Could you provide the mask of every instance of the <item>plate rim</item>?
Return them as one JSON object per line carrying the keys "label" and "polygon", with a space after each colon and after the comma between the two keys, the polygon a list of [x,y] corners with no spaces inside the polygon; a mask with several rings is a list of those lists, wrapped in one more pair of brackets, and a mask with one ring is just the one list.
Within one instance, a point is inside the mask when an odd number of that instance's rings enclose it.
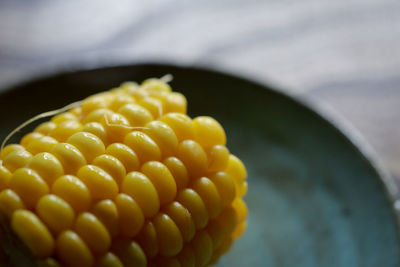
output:
{"label": "plate rim", "polygon": [[303,95],[296,94],[290,91],[281,89],[284,88],[268,81],[263,81],[256,77],[252,76],[247,73],[243,75],[235,71],[225,69],[221,66],[210,66],[210,64],[198,63],[185,64],[177,61],[168,61],[142,60],[144,61],[126,62],[95,62],[87,61],[69,64],[50,70],[45,70],[38,75],[29,76],[21,81],[10,84],[5,84],[5,86],[0,86],[0,98],[4,95],[19,88],[28,86],[48,80],[84,72],[100,71],[124,68],[159,67],[181,69],[187,69],[200,72],[221,75],[231,79],[238,79],[244,82],[274,93],[295,103],[329,125],[330,128],[334,131],[350,145],[352,149],[360,155],[365,163],[370,166],[375,173],[383,188],[383,192],[387,199],[390,205],[390,209],[395,220],[398,244],[400,245],[400,192],[394,178],[386,168],[375,151],[358,129],[353,126],[345,117],[341,115],[326,103],[322,103],[311,98]]}

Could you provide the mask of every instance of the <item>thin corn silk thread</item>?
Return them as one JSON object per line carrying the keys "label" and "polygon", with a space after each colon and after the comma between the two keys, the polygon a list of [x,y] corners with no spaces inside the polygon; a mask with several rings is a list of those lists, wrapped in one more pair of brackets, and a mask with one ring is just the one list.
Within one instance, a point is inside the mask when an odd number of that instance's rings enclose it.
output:
{"label": "thin corn silk thread", "polygon": [[[76,108],[80,106],[84,100],[80,100],[82,101],[77,101],[55,110],[44,112],[35,116],[24,122],[18,126],[7,135],[3,141],[0,148],[0,151],[2,151],[4,147],[10,139],[11,138],[19,131],[30,124],[40,119],[60,114],[74,108]],[[105,120],[108,126],[117,126],[122,127],[133,130],[138,129],[138,130],[143,129],[147,129],[144,127],[134,127],[130,126],[113,124],[109,123],[108,119],[104,114]],[[170,83],[173,79],[173,75],[169,74],[165,74],[165,75],[158,79],[165,83]],[[162,112],[159,108],[159,114],[161,118]]]}
{"label": "thin corn silk thread", "polygon": [[[7,155],[13,149],[26,149],[22,147],[10,147],[6,153],[5,165],[0,165],[0,212],[4,212],[1,203],[13,203],[11,210],[7,209],[13,228],[39,260],[53,262],[59,261],[68,266],[93,266],[113,262],[115,266],[145,266],[149,264],[164,266],[170,264],[203,266],[214,263],[227,251],[234,240],[241,236],[246,227],[247,208],[242,199],[247,190],[246,171],[240,160],[229,153],[225,146],[226,140],[223,128],[211,117],[189,118],[186,114],[186,100],[183,95],[182,100],[174,98],[171,107],[168,98],[160,98],[164,108],[160,109],[160,118],[144,122],[141,127],[109,122],[115,118],[104,115],[87,120],[107,127],[97,133],[69,131],[70,135],[43,153],[30,147],[28,154],[29,161],[22,162],[24,154],[18,155],[21,159],[16,169]],[[92,101],[84,114],[85,100],[74,103],[61,109],[44,113],[56,115],[69,109],[80,107],[73,113],[81,124],[90,113],[100,109],[109,109],[118,96],[133,96],[136,90],[142,90],[141,95],[168,94],[172,91],[160,83],[172,78],[163,76],[164,81],[159,79],[140,86],[116,88],[100,97],[101,106]],[[26,224],[33,225],[43,238],[40,245],[30,243],[30,232],[24,231]],[[109,131],[118,132],[118,127],[130,130],[117,138],[120,143],[106,141]],[[5,174],[11,176],[10,186],[1,184]],[[127,105],[135,103],[139,101],[133,97]],[[56,140],[50,136],[41,143],[45,145],[46,140]],[[24,194],[26,189],[36,195]],[[43,114],[33,117],[43,118]],[[145,130],[140,133],[133,130]],[[21,128],[32,122],[28,121]]]}
{"label": "thin corn silk thread", "polygon": [[83,101],[84,100],[82,100],[70,104],[58,109],[50,111],[45,112],[37,115],[33,117],[21,124],[13,130],[6,136],[1,145],[0,150],[1,151],[2,151],[4,147],[10,139],[11,138],[19,131],[30,124],[34,122],[43,118],[44,118],[60,114],[69,110],[73,108],[79,107]]}
{"label": "thin corn silk thread", "polygon": [[174,78],[172,74],[167,74],[163,76],[159,79],[165,83],[170,83],[173,79]]}
{"label": "thin corn silk thread", "polygon": [[145,127],[135,126],[131,126],[120,124],[113,124],[109,122],[108,118],[105,113],[104,116],[104,117],[106,125],[112,127],[122,127],[126,129],[135,130],[140,130],[149,129],[151,128]]}

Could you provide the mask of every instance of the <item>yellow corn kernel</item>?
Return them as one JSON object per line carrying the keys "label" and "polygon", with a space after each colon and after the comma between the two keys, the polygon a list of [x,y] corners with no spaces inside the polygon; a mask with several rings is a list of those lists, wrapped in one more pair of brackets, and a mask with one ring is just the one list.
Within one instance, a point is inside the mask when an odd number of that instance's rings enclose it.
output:
{"label": "yellow corn kernel", "polygon": [[1,151],[0,155],[1,159],[4,159],[10,153],[16,151],[25,150],[25,148],[21,145],[15,144],[11,144],[6,146]]}
{"label": "yellow corn kernel", "polygon": [[43,137],[36,139],[34,139],[27,145],[26,150],[33,154],[36,154],[42,152],[51,152],[53,148],[58,142],[53,138],[49,136],[43,136]]}
{"label": "yellow corn kernel", "polygon": [[245,167],[243,163],[240,159],[233,155],[230,155],[229,158],[227,167],[225,171],[237,182],[240,183],[242,183],[247,176],[247,172]]}
{"label": "yellow corn kernel", "polygon": [[218,191],[221,198],[221,203],[223,208],[226,207],[231,204],[235,197],[236,192],[235,189],[235,185],[230,176],[225,172],[219,172],[209,175],[210,180],[214,183]]}
{"label": "yellow corn kernel", "polygon": [[77,120],[77,116],[69,112],[65,112],[60,114],[59,114],[55,116],[51,119],[51,122],[58,124],[66,121]]}
{"label": "yellow corn kernel", "polygon": [[21,140],[20,144],[24,147],[26,148],[32,140],[39,139],[44,136],[44,135],[38,132],[32,132],[27,134],[21,139]]}
{"label": "yellow corn kernel", "polygon": [[175,197],[177,192],[176,185],[174,179],[172,175],[166,166],[161,163],[157,161],[149,161],[142,165],[141,170],[142,173],[147,176],[154,185],[158,193],[159,198],[161,206],[172,201]]}
{"label": "yellow corn kernel", "polygon": [[216,145],[226,145],[226,136],[224,130],[220,124],[214,119],[210,117],[205,116],[201,116],[193,119],[193,124],[195,135],[195,140],[201,145],[206,148]]}
{"label": "yellow corn kernel", "polygon": [[89,266],[87,267],[93,266],[93,256],[91,252],[85,243],[78,234],[72,231],[68,230],[61,233],[58,237],[56,243],[56,247],[57,253],[59,257],[63,262],[66,266],[70,267],[83,266]]}
{"label": "yellow corn kernel", "polygon": [[82,131],[91,133],[97,136],[105,145],[109,143],[107,134],[106,130],[102,124],[98,122],[88,122],[83,126]]}
{"label": "yellow corn kernel", "polygon": [[86,210],[90,207],[91,199],[90,193],[88,189],[84,183],[76,177],[71,175],[66,175],[57,179],[54,183],[52,187],[52,193],[58,196],[70,204],[77,214],[78,213]]}
{"label": "yellow corn kernel", "polygon": [[178,113],[186,113],[187,107],[187,101],[185,96],[180,93],[175,92],[171,92],[167,97],[165,102],[164,103],[165,109],[165,113],[169,113],[173,112]]}
{"label": "yellow corn kernel", "polygon": [[41,197],[49,192],[49,188],[45,181],[34,171],[30,169],[26,168],[20,168],[14,172],[10,180],[9,186],[14,192],[20,196],[24,203],[29,209],[35,207],[37,202]]}
{"label": "yellow corn kernel", "polygon": [[110,109],[114,111],[118,111],[118,109],[125,105],[134,103],[135,101],[135,99],[134,98],[130,96],[125,94],[121,94],[121,95],[116,96],[111,102],[109,106]]}
{"label": "yellow corn kernel", "polygon": [[126,174],[126,171],[124,165],[116,158],[110,155],[104,154],[102,154],[94,159],[93,161],[93,165],[97,166],[107,172],[116,182],[119,187]]}
{"label": "yellow corn kernel", "polygon": [[77,177],[86,185],[89,190],[91,194],[92,200],[112,199],[117,195],[118,191],[118,186],[115,180],[106,172],[102,169],[96,166],[92,165],[86,165],[78,170]]}
{"label": "yellow corn kernel", "polygon": [[42,220],[52,232],[58,233],[64,230],[71,228],[74,221],[75,215],[74,211],[68,203],[59,197],[49,194],[42,197],[38,202],[36,208],[37,213]]}
{"label": "yellow corn kernel", "polygon": [[[124,88],[122,84],[126,83],[124,82],[118,87],[114,87],[109,90],[112,93],[116,96],[126,94],[128,89],[128,91],[130,90],[125,86]],[[128,81],[127,83],[129,83]]]}
{"label": "yellow corn kernel", "polygon": [[120,260],[116,255],[111,252],[107,252],[99,258],[96,262],[95,266],[98,267],[124,267],[124,266]]}
{"label": "yellow corn kernel", "polygon": [[226,208],[221,212],[221,214],[216,219],[220,226],[224,237],[228,237],[234,230],[236,225],[237,225],[237,215],[235,209],[230,206]]}
{"label": "yellow corn kernel", "polygon": [[56,179],[64,174],[64,171],[62,165],[58,159],[52,154],[47,152],[42,152],[33,156],[28,166],[31,169],[35,170],[41,177],[43,179],[51,186]]}
{"label": "yellow corn kernel", "polygon": [[216,250],[221,244],[224,238],[224,236],[220,226],[217,221],[213,220],[207,225],[206,230],[210,237],[212,241],[214,250]]}
{"label": "yellow corn kernel", "polygon": [[78,118],[80,119],[82,118],[81,114],[82,116],[82,108],[80,107],[76,107],[72,109],[68,112],[65,113],[69,113],[76,117],[78,120]]}
{"label": "yellow corn kernel", "polygon": [[225,146],[221,145],[215,145],[210,148],[208,152],[208,160],[209,162],[208,171],[213,172],[222,171],[226,169],[228,164],[229,156],[230,155],[229,151]]}
{"label": "yellow corn kernel", "polygon": [[63,166],[64,171],[68,174],[76,174],[79,168],[80,168],[86,164],[86,160],[85,158],[79,150],[74,146],[70,144],[66,143],[60,143],[56,145],[55,145],[51,153],[60,161]]}
{"label": "yellow corn kernel", "polygon": [[151,88],[146,87],[143,89],[147,91],[147,96],[153,98],[160,100],[163,106],[163,111],[165,105],[166,99],[169,94],[168,92],[163,92],[152,90],[151,89]]}
{"label": "yellow corn kernel", "polygon": [[1,164],[3,163],[0,163],[0,190],[6,189],[8,186],[11,176],[12,175],[10,171],[2,165]]}
{"label": "yellow corn kernel", "polygon": [[60,142],[66,142],[70,136],[81,131],[82,131],[82,125],[80,122],[73,120],[69,120],[71,121],[65,121],[60,123],[51,131],[50,136],[51,136]]}
{"label": "yellow corn kernel", "polygon": [[103,200],[96,203],[92,209],[93,214],[100,220],[107,229],[109,233],[112,238],[116,236],[118,234],[119,228],[118,230],[118,225],[119,217],[117,208],[114,202],[108,199],[107,200]]}
{"label": "yellow corn kernel", "polygon": [[113,246],[113,250],[117,256],[118,256],[124,265],[124,266],[128,266],[143,267],[147,266],[147,261],[146,256],[141,248],[135,241],[123,240],[118,240],[114,242]]}
{"label": "yellow corn kernel", "polygon": [[54,249],[54,240],[52,236],[46,227],[35,214],[30,211],[21,209],[14,212],[12,216],[11,224],[13,229],[28,247],[36,257],[40,258],[44,258],[50,256]]}
{"label": "yellow corn kernel", "polygon": [[232,238],[237,239],[242,236],[245,231],[247,228],[247,221],[242,221],[244,222],[239,223],[236,227],[232,234]]}
{"label": "yellow corn kernel", "polygon": [[193,121],[186,115],[181,113],[169,113],[160,118],[160,120],[170,126],[173,130],[177,137],[180,142],[186,140],[192,140],[194,137]]}
{"label": "yellow corn kernel", "polygon": [[32,154],[25,150],[17,150],[8,154],[5,157],[2,163],[2,165],[6,168],[11,172],[13,172],[18,169],[26,166],[30,161],[32,157]]}
{"label": "yellow corn kernel", "polygon": [[64,230],[69,229],[74,221],[75,217],[74,211],[69,204],[62,199],[54,195],[45,195],[39,200],[36,206],[36,211],[39,216],[51,231],[58,233]]}
{"label": "yellow corn kernel", "polygon": [[137,131],[133,131],[125,136],[124,143],[133,150],[134,150],[140,161],[142,163],[153,160],[158,161],[161,159],[161,152],[158,146],[149,136],[142,132]]}
{"label": "yellow corn kernel", "polygon": [[158,253],[158,245],[156,229],[155,229],[154,225],[151,221],[147,221],[144,225],[142,229],[137,238],[138,242],[147,256],[148,258],[152,258],[156,256]]}
{"label": "yellow corn kernel", "polygon": [[192,189],[197,192],[202,199],[208,212],[209,219],[212,219],[216,217],[220,214],[221,210],[221,198],[219,193],[216,187],[213,182],[209,179],[205,177],[202,177],[202,178],[195,180],[191,186]]}
{"label": "yellow corn kernel", "polygon": [[220,247],[215,250],[209,262],[210,265],[214,265],[225,252],[229,250],[232,244],[233,240],[233,238],[229,237],[225,239],[224,239]]}
{"label": "yellow corn kernel", "polygon": [[193,251],[190,247],[191,246],[184,246],[184,247],[181,252],[177,255],[177,259],[178,259],[181,265],[181,267],[195,267],[195,261],[196,261],[194,252]]}
{"label": "yellow corn kernel", "polygon": [[144,215],[136,201],[129,196],[125,194],[119,194],[115,199],[115,203],[117,207],[119,215],[120,220],[119,221],[119,226],[120,232],[122,236],[130,238],[136,236],[140,230],[144,223]]}
{"label": "yellow corn kernel", "polygon": [[105,93],[102,93],[91,96],[84,100],[84,101],[81,106],[82,110],[82,113],[87,114],[89,114],[91,111],[103,108],[106,108],[108,105],[108,100],[109,93],[107,92],[103,92]]}
{"label": "yellow corn kernel", "polygon": [[148,97],[150,92],[145,89],[146,88],[141,87],[136,90],[131,91],[130,94],[133,98],[137,101],[141,100],[147,97]]}
{"label": "yellow corn kernel", "polygon": [[189,177],[188,172],[184,164],[178,158],[174,157],[169,157],[164,160],[163,163],[169,170],[174,178],[176,184],[177,190],[178,190],[182,189],[186,187],[189,181]]}
{"label": "yellow corn kernel", "polygon": [[247,182],[244,182],[240,185],[239,185],[235,184],[235,186],[237,185],[237,197],[241,197],[245,196],[247,192],[248,186]]}
{"label": "yellow corn kernel", "polygon": [[4,189],[0,194],[0,209],[1,213],[5,215],[10,219],[15,210],[24,209],[24,204],[19,196],[13,190],[9,189]]}
{"label": "yellow corn kernel", "polygon": [[208,161],[207,156],[204,150],[197,142],[190,140],[185,140],[178,145],[177,157],[183,162],[191,176],[195,178],[200,177],[207,171],[208,165]]}
{"label": "yellow corn kernel", "polygon": [[152,221],[154,225],[157,235],[159,249],[159,253],[164,256],[173,256],[179,253],[183,245],[183,241],[182,236],[179,229],[174,222],[168,215],[162,213],[158,213]]}
{"label": "yellow corn kernel", "polygon": [[95,253],[102,253],[106,252],[109,248],[111,243],[111,238],[108,232],[106,227],[101,223],[97,217],[92,214],[88,212],[84,212],[79,215],[76,220],[75,225],[75,231],[85,242],[91,250]]}
{"label": "yellow corn kernel", "polygon": [[143,213],[146,218],[152,217],[158,212],[160,205],[160,201],[156,189],[151,181],[143,174],[139,172],[130,172],[124,179],[121,186],[121,192],[126,194],[132,197],[139,205]]}
{"label": "yellow corn kernel", "polygon": [[220,247],[219,249],[218,247],[218,252],[220,253],[224,253],[229,250],[232,245],[233,240],[232,237],[227,237],[229,238],[224,239]]}
{"label": "yellow corn kernel", "polygon": [[139,105],[135,104],[129,104],[122,106],[118,111],[118,113],[122,114],[129,122],[131,126],[138,127],[142,127],[149,122],[150,122],[154,119],[152,115],[147,109]]}
{"label": "yellow corn kernel", "polygon": [[209,261],[210,261],[213,251],[213,243],[211,238],[205,230],[200,230],[202,231],[197,232],[195,236],[191,242],[191,246],[195,255],[196,266],[206,266]]}
{"label": "yellow corn kernel", "polygon": [[248,209],[245,203],[242,199],[238,198],[237,198],[233,201],[232,206],[235,210],[237,214],[238,219],[238,223],[244,222],[248,214]]}
{"label": "yellow corn kernel", "polygon": [[147,79],[142,82],[142,85],[146,87],[147,90],[149,90],[157,92],[166,92],[168,93],[172,91],[171,87],[166,83],[162,81],[159,79],[153,78],[149,78],[151,79]]}
{"label": "yellow corn kernel", "polygon": [[163,106],[162,101],[161,101],[158,99],[150,97],[146,97],[138,101],[138,104],[142,106],[148,110],[152,115],[154,119],[157,119],[163,115]]}
{"label": "yellow corn kernel", "polygon": [[118,159],[124,166],[126,168],[126,172],[130,172],[135,171],[139,169],[139,160],[135,152],[130,148],[124,144],[119,143],[115,143],[108,146],[105,153],[109,155],[111,155]]}
{"label": "yellow corn kernel", "polygon": [[124,140],[125,135],[131,131],[131,128],[129,122],[123,115],[117,113],[111,112],[113,113],[108,113],[104,115],[104,116],[101,120],[101,122],[107,132],[108,138],[110,142],[120,142]]}
{"label": "yellow corn kernel", "polygon": [[125,93],[130,93],[137,90],[139,87],[139,86],[136,82],[130,81],[125,81],[127,82],[123,82],[120,86],[120,89]]}
{"label": "yellow corn kernel", "polygon": [[160,121],[153,121],[146,124],[143,132],[145,133],[156,142],[162,153],[162,158],[175,155],[178,144],[178,140],[173,130],[166,124]]}
{"label": "yellow corn kernel", "polygon": [[97,109],[89,113],[83,120],[84,123],[92,122],[96,122],[101,123],[99,122],[103,121],[105,115],[114,113],[111,110],[103,108],[99,109]]}
{"label": "yellow corn kernel", "polygon": [[44,135],[49,135],[56,127],[58,125],[53,122],[45,122],[36,127],[34,131],[37,132],[38,132]]}
{"label": "yellow corn kernel", "polygon": [[69,137],[67,142],[70,144],[74,145],[84,156],[86,160],[90,163],[96,157],[102,154],[104,154],[105,150],[105,147],[101,140],[96,136],[90,133],[84,132],[79,132]]}
{"label": "yellow corn kernel", "polygon": [[178,227],[182,235],[182,238],[184,242],[186,242],[190,241],[193,237],[196,231],[196,228],[193,220],[189,211],[183,206],[178,202],[175,201],[170,204],[164,208],[163,212],[169,216],[175,223]]}
{"label": "yellow corn kernel", "polygon": [[200,229],[206,226],[208,222],[208,213],[204,203],[200,196],[193,190],[191,189],[184,189],[178,194],[176,200],[186,208],[190,213],[197,229]]}

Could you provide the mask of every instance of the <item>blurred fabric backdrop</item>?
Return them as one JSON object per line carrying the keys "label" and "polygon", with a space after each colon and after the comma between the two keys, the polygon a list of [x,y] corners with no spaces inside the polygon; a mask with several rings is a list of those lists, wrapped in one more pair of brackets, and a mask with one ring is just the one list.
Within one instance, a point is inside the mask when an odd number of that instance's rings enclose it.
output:
{"label": "blurred fabric backdrop", "polygon": [[176,0],[62,1],[38,0],[33,1],[13,0],[0,0],[0,89],[39,76],[74,67],[93,65],[145,62],[171,62],[186,65],[202,65],[229,71],[275,85],[283,90],[329,106],[358,129],[371,145],[389,170],[400,179],[400,0],[394,0],[279,0],[226,0],[184,1]]}

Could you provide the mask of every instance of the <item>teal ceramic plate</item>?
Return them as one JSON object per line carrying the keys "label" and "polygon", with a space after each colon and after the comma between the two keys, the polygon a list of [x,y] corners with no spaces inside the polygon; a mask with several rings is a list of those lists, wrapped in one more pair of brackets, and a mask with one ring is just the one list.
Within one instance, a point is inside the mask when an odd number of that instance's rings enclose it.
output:
{"label": "teal ceramic plate", "polygon": [[246,198],[249,208],[248,229],[243,238],[236,242],[230,252],[219,262],[218,266],[314,267],[355,267],[400,266],[400,246],[397,220],[394,212],[387,181],[367,158],[343,133],[321,116],[301,102],[263,85],[223,73],[197,68],[186,68],[167,65],[146,64],[140,65],[104,68],[65,73],[27,83],[7,91],[0,96],[1,137],[20,123],[36,114],[63,106],[97,92],[111,88],[127,80],[141,81],[149,77],[159,77],[169,73],[175,77],[171,84],[175,90],[183,92],[188,98],[190,116],[210,114],[223,124],[228,135],[228,147],[243,160],[248,170],[249,189]]}

